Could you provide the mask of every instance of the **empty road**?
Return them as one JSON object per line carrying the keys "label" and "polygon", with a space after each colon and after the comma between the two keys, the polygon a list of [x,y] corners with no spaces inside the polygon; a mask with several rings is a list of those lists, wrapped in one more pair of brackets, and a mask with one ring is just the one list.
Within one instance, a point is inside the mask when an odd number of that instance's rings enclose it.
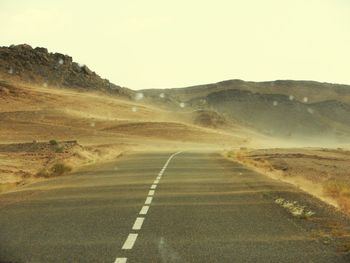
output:
{"label": "empty road", "polygon": [[[40,182],[24,187],[19,191],[0,195],[0,263],[41,262],[95,262],[117,263],[152,262],[289,262],[350,262],[349,255],[341,252],[339,248],[339,241],[330,236],[319,234],[325,231],[323,223],[331,217],[337,218],[341,216],[322,203],[288,184],[276,181],[248,169],[237,163],[227,160],[218,154],[194,152],[170,153],[131,154],[119,160],[101,165],[91,166],[71,175]],[[295,217],[286,209],[274,201],[279,198],[292,201],[297,201],[315,213],[313,221]]]}

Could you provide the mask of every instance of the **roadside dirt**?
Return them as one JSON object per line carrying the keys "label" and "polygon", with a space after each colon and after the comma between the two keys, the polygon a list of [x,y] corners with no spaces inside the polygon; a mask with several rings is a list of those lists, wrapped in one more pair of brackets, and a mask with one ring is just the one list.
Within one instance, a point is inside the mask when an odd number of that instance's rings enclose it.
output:
{"label": "roadside dirt", "polygon": [[19,186],[33,182],[56,176],[60,176],[85,165],[118,158],[128,148],[124,145],[116,144],[106,145],[84,146],[80,145],[77,141],[58,141],[52,140],[48,142],[14,143],[16,144],[0,144],[0,193],[12,190]]}
{"label": "roadside dirt", "polygon": [[226,153],[226,157],[233,158],[241,163],[248,166],[273,178],[293,184],[307,192],[332,205],[337,207],[347,214],[350,214],[350,151],[344,149],[306,148],[272,149],[263,149],[257,150],[243,148]]}

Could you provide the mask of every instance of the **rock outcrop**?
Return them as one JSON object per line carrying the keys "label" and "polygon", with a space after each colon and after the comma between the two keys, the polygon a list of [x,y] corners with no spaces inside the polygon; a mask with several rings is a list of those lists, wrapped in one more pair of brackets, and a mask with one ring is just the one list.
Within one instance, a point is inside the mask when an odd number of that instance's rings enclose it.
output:
{"label": "rock outcrop", "polygon": [[58,53],[49,53],[46,48],[39,47],[33,48],[25,43],[21,45],[13,45],[9,47],[0,47],[0,75],[7,79],[18,79],[22,81],[34,83],[45,86],[50,86],[76,88],[104,91],[130,97],[132,92],[129,89],[123,88],[112,83],[105,79],[103,79],[85,65],[81,65],[73,61],[72,57]]}

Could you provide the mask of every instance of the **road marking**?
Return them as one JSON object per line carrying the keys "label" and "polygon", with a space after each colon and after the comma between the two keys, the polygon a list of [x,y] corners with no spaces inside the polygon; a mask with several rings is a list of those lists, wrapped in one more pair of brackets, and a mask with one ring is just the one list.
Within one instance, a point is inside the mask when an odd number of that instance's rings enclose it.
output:
{"label": "road marking", "polygon": [[126,263],[127,262],[127,258],[116,258],[115,262],[113,263]]}
{"label": "road marking", "polygon": [[138,217],[135,221],[135,222],[132,228],[134,230],[140,230],[142,226],[143,222],[145,218],[143,217]]}
{"label": "road marking", "polygon": [[123,249],[127,250],[132,249],[136,240],[138,236],[138,234],[132,233],[130,233],[127,238],[122,248]]}
{"label": "road marking", "polygon": [[[178,152],[173,154],[168,158],[168,159],[162,168],[153,184],[151,186],[149,192],[147,197],[145,201],[145,204],[141,209],[139,213],[141,215],[146,215],[148,212],[150,206],[149,206],[152,202],[155,191],[154,189],[156,189],[159,182],[163,174],[173,157],[182,152]],[[129,233],[129,234],[123,246],[122,247],[123,250],[128,250],[132,249],[137,239],[138,235],[137,233]],[[141,229],[144,221],[146,217],[137,217],[132,228],[132,230],[136,231]],[[123,257],[125,258],[116,258],[116,259],[114,263],[125,263],[127,262],[127,258]]]}
{"label": "road marking", "polygon": [[145,203],[147,205],[151,204],[153,197],[147,197]]}
{"label": "road marking", "polygon": [[149,209],[149,206],[143,206],[139,214],[144,215],[146,215]]}

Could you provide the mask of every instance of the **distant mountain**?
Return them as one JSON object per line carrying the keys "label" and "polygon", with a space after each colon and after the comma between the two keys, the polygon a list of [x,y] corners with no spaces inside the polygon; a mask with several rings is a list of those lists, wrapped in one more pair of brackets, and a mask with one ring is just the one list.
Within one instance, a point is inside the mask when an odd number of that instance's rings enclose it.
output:
{"label": "distant mountain", "polygon": [[[333,141],[350,141],[350,86],[308,81],[291,81],[255,82],[247,82],[240,80],[234,80],[185,88],[143,90],[146,100],[164,107],[181,110],[209,110],[217,112],[227,119],[254,129],[264,134],[285,138],[306,139],[328,138]],[[186,105],[185,109],[178,106],[182,103]]]}
{"label": "distant mountain", "polygon": [[97,90],[130,97],[133,92],[130,90],[116,85],[110,82],[106,79],[103,79],[85,65],[81,65],[75,62],[73,62],[72,57],[58,53],[49,53],[47,49],[39,47],[35,48],[25,44],[20,45],[13,45],[9,47],[0,47],[0,75],[3,80],[18,80],[37,84],[45,86],[50,86],[76,88],[92,90]]}
{"label": "distant mountain", "polygon": [[297,100],[302,101],[307,98],[308,102],[315,102],[327,100],[338,100],[350,103],[350,86],[346,85],[326,83],[322,83],[314,81],[305,81],[281,80],[262,82],[253,82],[234,79],[236,80],[229,80],[211,84],[206,84],[182,88],[162,89],[148,89],[143,91],[150,96],[157,97],[161,92],[169,98],[175,98],[178,100],[187,101],[193,98],[204,97],[213,92],[236,89],[249,91],[253,93],[274,94],[280,94],[290,96]]}

